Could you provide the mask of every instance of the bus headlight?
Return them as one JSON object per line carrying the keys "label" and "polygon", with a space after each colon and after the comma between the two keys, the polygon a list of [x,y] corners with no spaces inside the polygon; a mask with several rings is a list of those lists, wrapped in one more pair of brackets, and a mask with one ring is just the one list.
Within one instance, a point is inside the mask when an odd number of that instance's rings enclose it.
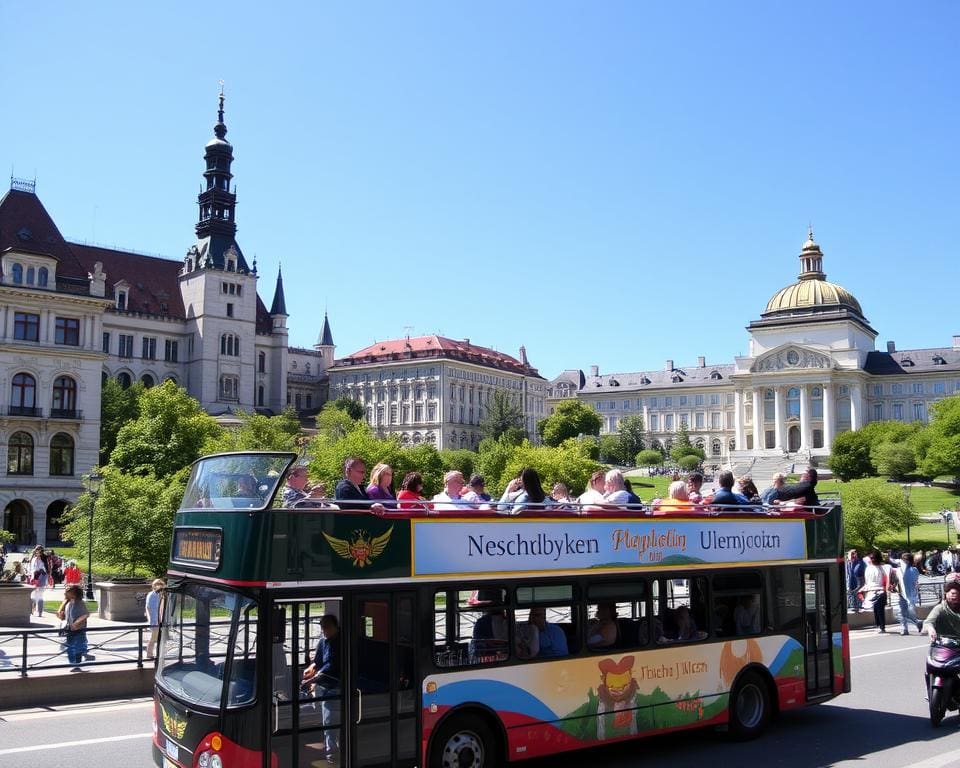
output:
{"label": "bus headlight", "polygon": [[223,768],[222,760],[219,754],[214,754],[210,760],[210,768]]}

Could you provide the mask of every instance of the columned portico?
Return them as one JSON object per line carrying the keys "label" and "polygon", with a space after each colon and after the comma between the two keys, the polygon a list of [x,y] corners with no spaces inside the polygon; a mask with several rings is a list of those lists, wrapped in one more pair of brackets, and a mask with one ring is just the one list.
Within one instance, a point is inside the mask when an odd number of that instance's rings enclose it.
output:
{"label": "columned portico", "polygon": [[779,451],[782,451],[784,447],[784,413],[783,388],[778,386],[774,388],[774,398],[775,416],[774,423],[775,431],[774,448]]}
{"label": "columned portico", "polygon": [[810,416],[810,397],[809,386],[801,383],[800,388],[800,450],[804,451],[812,448]]}
{"label": "columned portico", "polygon": [[753,405],[753,450],[758,452],[763,444],[762,437],[762,416],[760,390],[754,387],[752,395]]}
{"label": "columned portico", "polygon": [[828,382],[823,385],[824,437],[824,445],[828,450],[831,448],[835,432],[836,413],[834,400],[833,385]]}
{"label": "columned portico", "polygon": [[861,427],[863,423],[863,416],[862,395],[861,388],[859,383],[850,384],[850,402],[851,430],[855,431]]}
{"label": "columned portico", "polygon": [[735,442],[735,450],[740,451],[745,450],[744,418],[743,409],[744,405],[743,396],[743,391],[737,388],[734,393],[734,401],[735,405],[734,416]]}

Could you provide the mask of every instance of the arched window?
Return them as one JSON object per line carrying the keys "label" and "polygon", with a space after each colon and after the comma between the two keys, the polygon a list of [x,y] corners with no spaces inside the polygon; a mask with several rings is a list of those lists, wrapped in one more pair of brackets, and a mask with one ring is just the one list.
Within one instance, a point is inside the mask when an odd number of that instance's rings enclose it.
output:
{"label": "arched window", "polygon": [[223,334],[221,337],[221,355],[232,356],[239,356],[240,352],[240,338],[232,334]]}
{"label": "arched window", "polygon": [[155,381],[152,375],[148,374],[143,374],[140,380],[146,389],[152,387],[155,385]]}
{"label": "arched window", "polygon": [[38,271],[38,286],[43,287],[47,287],[48,283],[49,275],[47,267],[40,267]]}
{"label": "arched window", "polygon": [[69,435],[62,433],[58,433],[52,439],[50,445],[50,476],[72,476],[74,464],[74,441]]}
{"label": "arched window", "polygon": [[75,380],[67,376],[60,376],[54,382],[53,389],[52,416],[71,417],[75,416],[77,386]]}
{"label": "arched window", "polygon": [[258,355],[258,371],[264,374],[266,365],[266,357],[265,352],[261,351]]}
{"label": "arched window", "polygon": [[35,281],[35,267],[31,266],[27,268],[26,277],[26,285],[34,285]]}
{"label": "arched window", "polygon": [[126,372],[121,372],[123,373],[118,374],[117,379],[118,382],[123,389],[126,389],[130,387],[132,383],[132,380],[130,374]]}
{"label": "arched window", "polygon": [[786,414],[787,418],[799,418],[800,414],[800,392],[799,388],[793,387],[788,390],[786,402]]}
{"label": "arched window", "polygon": [[11,475],[33,475],[33,439],[27,432],[16,432],[11,437],[8,444],[8,464],[7,473]]}
{"label": "arched window", "polygon": [[11,415],[25,415],[30,416],[35,415],[36,381],[32,375],[24,373],[18,373],[12,379],[10,411]]}
{"label": "arched window", "polygon": [[711,454],[714,456],[719,456],[721,453],[721,441],[718,439],[714,439],[711,444]]}
{"label": "arched window", "polygon": [[238,377],[225,375],[221,377],[220,384],[220,392],[222,400],[238,400],[239,381]]}
{"label": "arched window", "polygon": [[14,263],[12,267],[12,280],[14,284],[21,284],[23,281],[23,269],[22,265],[18,263]]}
{"label": "arched window", "polygon": [[729,446],[728,446],[730,451],[734,451],[735,449],[735,438],[730,438],[729,442]]}

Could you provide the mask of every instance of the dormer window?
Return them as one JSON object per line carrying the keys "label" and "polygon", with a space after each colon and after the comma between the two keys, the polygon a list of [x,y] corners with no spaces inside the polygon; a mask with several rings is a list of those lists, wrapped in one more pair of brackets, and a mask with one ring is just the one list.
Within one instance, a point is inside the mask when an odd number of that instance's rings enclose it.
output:
{"label": "dormer window", "polygon": [[674,383],[681,383],[683,380],[681,376],[675,374],[671,377],[671,381]]}
{"label": "dormer window", "polygon": [[911,358],[907,357],[901,359],[901,367],[913,367],[914,363]]}
{"label": "dormer window", "polygon": [[48,287],[49,273],[47,267],[40,267],[38,271],[38,278],[37,283],[39,287]]}
{"label": "dormer window", "polygon": [[22,265],[18,263],[14,263],[11,272],[12,276],[12,280],[14,284],[22,284],[23,280],[23,269]]}
{"label": "dormer window", "polygon": [[236,272],[236,261],[233,259],[228,259],[227,261],[226,268],[228,272]]}
{"label": "dormer window", "polygon": [[127,306],[127,291],[122,290],[117,292],[116,301],[116,308],[121,311],[126,310]]}
{"label": "dormer window", "polygon": [[942,356],[938,355],[934,355],[933,360],[934,365],[946,365],[946,360]]}
{"label": "dormer window", "polygon": [[34,285],[35,281],[35,268],[31,266],[27,268],[26,277],[26,285]]}
{"label": "dormer window", "polygon": [[711,372],[710,377],[713,380],[718,380],[722,379],[722,375],[717,371],[715,370]]}

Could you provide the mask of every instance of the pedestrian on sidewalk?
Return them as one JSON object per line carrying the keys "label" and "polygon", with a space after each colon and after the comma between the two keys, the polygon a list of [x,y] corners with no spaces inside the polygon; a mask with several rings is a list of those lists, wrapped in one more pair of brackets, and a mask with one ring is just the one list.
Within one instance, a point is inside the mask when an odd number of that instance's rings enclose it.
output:
{"label": "pedestrian on sidewalk", "polygon": [[68,560],[66,568],[64,572],[64,581],[66,586],[75,585],[80,585],[82,582],[82,573],[74,560]]}
{"label": "pedestrian on sidewalk", "polygon": [[845,575],[847,584],[848,604],[848,610],[855,613],[861,611],[862,600],[859,596],[864,584],[864,574],[866,567],[864,560],[860,558],[857,549],[850,549],[845,562]]}
{"label": "pedestrian on sidewalk", "polygon": [[900,563],[897,572],[897,594],[899,606],[899,619],[901,626],[901,635],[909,635],[909,625],[913,624],[917,629],[922,635],[922,625],[916,613],[916,607],[919,602],[919,572],[913,563],[913,554],[906,552],[901,555]]}
{"label": "pedestrian on sidewalk", "polygon": [[28,569],[34,589],[31,596],[36,604],[37,617],[42,616],[44,595],[48,583],[49,573],[48,562],[42,546],[38,545],[33,551],[30,561]]}
{"label": "pedestrian on sidewalk", "polygon": [[863,599],[863,609],[873,609],[877,633],[885,633],[885,615],[887,600],[887,592],[889,581],[882,556],[878,550],[874,548],[866,558],[867,566],[864,574]]}
{"label": "pedestrian on sidewalk", "polygon": [[80,671],[79,665],[87,651],[87,643],[86,628],[89,612],[82,598],[82,589],[76,585],[71,585],[65,589],[65,598],[58,610],[57,615],[64,622],[63,629],[65,636],[67,653],[69,662],[74,665],[74,671]]}
{"label": "pedestrian on sidewalk", "polygon": [[145,614],[150,627],[150,634],[146,651],[146,659],[153,659],[156,653],[159,635],[159,631],[161,600],[161,594],[166,585],[163,579],[157,578],[152,583],[152,591],[147,595],[145,603]]}

